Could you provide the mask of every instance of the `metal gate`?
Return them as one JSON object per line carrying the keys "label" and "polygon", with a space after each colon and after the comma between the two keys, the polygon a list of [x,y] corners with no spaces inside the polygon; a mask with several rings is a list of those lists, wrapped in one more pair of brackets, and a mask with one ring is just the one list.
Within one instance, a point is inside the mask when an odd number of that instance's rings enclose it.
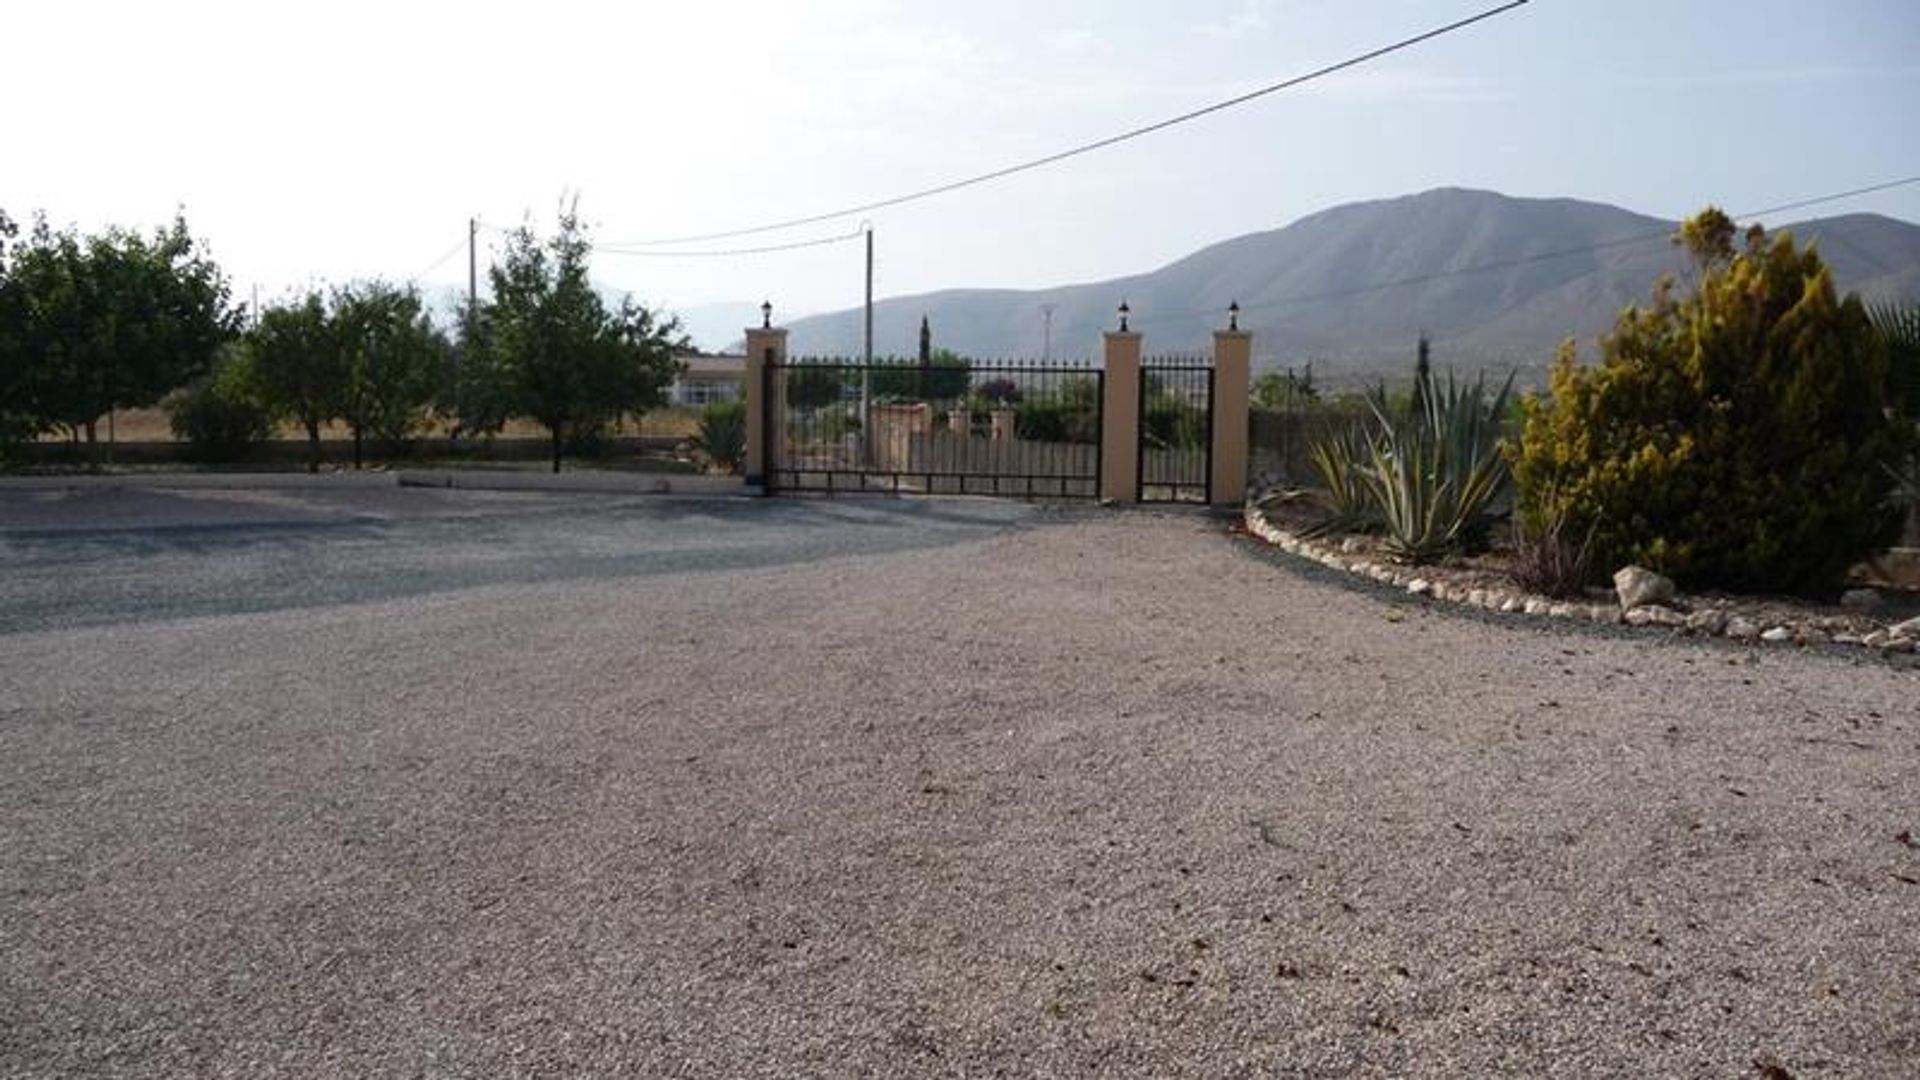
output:
{"label": "metal gate", "polygon": [[1164,357],[1147,359],[1140,368],[1137,476],[1138,499],[1142,502],[1211,502],[1214,390],[1214,368],[1206,359],[1198,357]]}
{"label": "metal gate", "polygon": [[802,358],[766,365],[764,390],[768,489],[782,492],[971,494],[1034,498],[1097,498],[1100,489],[1103,371],[1084,363],[856,361]]}

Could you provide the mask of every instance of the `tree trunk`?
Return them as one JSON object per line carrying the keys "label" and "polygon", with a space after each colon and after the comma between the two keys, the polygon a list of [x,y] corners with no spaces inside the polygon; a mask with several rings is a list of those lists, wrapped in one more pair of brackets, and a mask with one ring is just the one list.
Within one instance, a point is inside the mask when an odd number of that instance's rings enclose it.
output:
{"label": "tree trunk", "polygon": [[356,471],[362,469],[363,459],[363,426],[356,422],[353,427],[353,466]]}
{"label": "tree trunk", "polygon": [[316,419],[303,421],[308,435],[309,448],[308,472],[317,474],[320,462],[320,443],[319,424]]}
{"label": "tree trunk", "polygon": [[552,472],[558,474],[561,470],[561,459],[563,443],[563,425],[557,422],[550,427],[552,442]]}
{"label": "tree trunk", "polygon": [[101,471],[100,447],[97,437],[96,420],[90,418],[84,425],[87,446],[88,468],[90,472],[97,473]]}

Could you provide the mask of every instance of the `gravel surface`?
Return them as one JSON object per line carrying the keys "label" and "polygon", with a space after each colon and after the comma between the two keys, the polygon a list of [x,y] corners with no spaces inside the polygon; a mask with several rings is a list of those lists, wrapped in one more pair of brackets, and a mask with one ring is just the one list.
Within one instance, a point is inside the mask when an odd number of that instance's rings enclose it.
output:
{"label": "gravel surface", "polygon": [[1824,655],[1642,640],[1469,618],[1328,583],[1200,518],[948,502],[670,504],[449,493],[256,497],[242,491],[175,505],[124,492],[86,509],[0,494],[0,1076],[467,1077],[553,1076],[1678,1076],[1913,1077],[1920,1065],[1920,722],[1912,672]]}

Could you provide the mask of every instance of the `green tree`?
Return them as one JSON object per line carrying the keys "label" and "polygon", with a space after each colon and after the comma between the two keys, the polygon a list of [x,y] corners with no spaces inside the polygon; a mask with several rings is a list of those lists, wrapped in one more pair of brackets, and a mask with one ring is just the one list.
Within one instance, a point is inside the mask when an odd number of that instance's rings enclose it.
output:
{"label": "green tree", "polygon": [[324,297],[316,290],[288,302],[271,306],[260,314],[257,326],[248,335],[258,380],[273,408],[300,424],[308,437],[308,470],[317,472],[321,456],[320,429],[340,415],[340,401],[351,378],[349,354],[341,342]]}
{"label": "green tree", "polygon": [[561,214],[556,235],[544,243],[527,227],[509,234],[504,261],[489,270],[493,295],[482,315],[489,328],[489,370],[505,389],[508,411],[543,425],[551,436],[553,471],[558,472],[568,436],[595,430],[623,414],[640,412],[663,403],[666,388],[683,367],[676,354],[692,347],[676,319],[658,320],[654,313],[628,298],[611,311],[590,284],[588,274],[590,242],[574,211]]}
{"label": "green tree", "polygon": [[1577,365],[1571,344],[1564,347],[1553,374],[1551,400],[1529,399],[1514,460],[1520,514],[1535,533],[1557,522],[1576,536],[1591,531],[1601,570],[1629,561],[1647,564],[1698,585],[1777,591],[1813,591],[1836,583],[1852,563],[1891,541],[1899,525],[1886,463],[1900,460],[1913,434],[1892,412],[1887,348],[1856,297],[1837,297],[1828,268],[1812,249],[1751,229],[1743,251],[1732,251],[1733,225],[1712,209],[1684,225],[1679,238],[1695,256],[1699,283],[1691,295],[1675,298],[1671,280],[1660,283],[1648,308],[1627,310],[1602,345],[1601,363],[1591,370]]}
{"label": "green tree", "polygon": [[9,250],[17,232],[17,226],[4,211],[0,211],[0,460],[4,460],[11,447],[32,437],[37,429],[31,405],[32,391],[27,378],[27,368],[22,338],[25,320],[24,298],[9,269]]}
{"label": "green tree", "polygon": [[875,366],[870,381],[872,394],[876,400],[951,401],[966,397],[971,384],[970,363],[967,359],[949,350],[939,349],[933,352],[927,365],[907,364]]}
{"label": "green tree", "polygon": [[1257,407],[1269,409],[1288,409],[1319,402],[1320,395],[1314,381],[1312,363],[1308,362],[1300,372],[1291,367],[1282,370],[1272,369],[1264,372],[1254,380],[1252,387],[1253,402]]}
{"label": "green tree", "polygon": [[809,412],[841,403],[848,379],[849,369],[835,365],[810,365],[803,362],[784,367],[786,404],[790,408]]}
{"label": "green tree", "polygon": [[59,430],[87,440],[93,465],[100,463],[96,421],[110,410],[153,406],[169,391],[204,371],[237,325],[218,266],[200,252],[181,217],[148,237],[117,227],[87,238],[37,222],[24,244],[9,249],[7,278],[11,329],[5,333],[20,394],[34,430]]}
{"label": "green tree", "polygon": [[330,316],[335,336],[345,353],[343,381],[338,390],[338,416],[352,428],[354,467],[362,465],[364,440],[369,432],[391,447],[401,444],[424,426],[444,369],[450,345],[432,324],[416,289],[376,281],[347,286],[334,292]]}

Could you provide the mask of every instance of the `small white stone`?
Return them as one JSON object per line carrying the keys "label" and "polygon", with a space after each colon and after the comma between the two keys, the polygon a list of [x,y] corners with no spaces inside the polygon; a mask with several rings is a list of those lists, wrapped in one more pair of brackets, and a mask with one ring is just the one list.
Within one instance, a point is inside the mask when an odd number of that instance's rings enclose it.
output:
{"label": "small white stone", "polygon": [[1476,588],[1468,591],[1466,601],[1469,605],[1479,607],[1486,607],[1488,597],[1486,589]]}
{"label": "small white stone", "polygon": [[1760,635],[1762,641],[1773,644],[1781,644],[1793,641],[1795,636],[1792,630],[1783,626],[1776,626],[1768,629]]}
{"label": "small white stone", "polygon": [[1889,628],[1890,635],[1897,638],[1906,638],[1911,639],[1920,638],[1920,616],[1897,624]]}
{"label": "small white stone", "polygon": [[1549,608],[1548,615],[1557,618],[1572,618],[1575,614],[1575,608],[1571,603],[1553,603]]}
{"label": "small white stone", "polygon": [[1499,604],[1499,611],[1506,613],[1517,613],[1523,610],[1524,606],[1522,602],[1518,598],[1512,597],[1505,597]]}
{"label": "small white stone", "polygon": [[1886,630],[1882,629],[1871,632],[1862,639],[1862,644],[1875,648],[1882,648],[1892,640],[1892,636]]}
{"label": "small white stone", "polygon": [[1430,595],[1433,590],[1433,584],[1424,579],[1415,578],[1406,585],[1406,590],[1410,593],[1416,595]]}
{"label": "small white stone", "polygon": [[1549,613],[1551,605],[1548,601],[1538,598],[1529,598],[1524,603],[1523,609],[1527,615],[1545,615]]}
{"label": "small white stone", "polygon": [[1750,620],[1736,616],[1730,618],[1725,629],[1726,636],[1738,640],[1748,640],[1759,636],[1760,628]]}

